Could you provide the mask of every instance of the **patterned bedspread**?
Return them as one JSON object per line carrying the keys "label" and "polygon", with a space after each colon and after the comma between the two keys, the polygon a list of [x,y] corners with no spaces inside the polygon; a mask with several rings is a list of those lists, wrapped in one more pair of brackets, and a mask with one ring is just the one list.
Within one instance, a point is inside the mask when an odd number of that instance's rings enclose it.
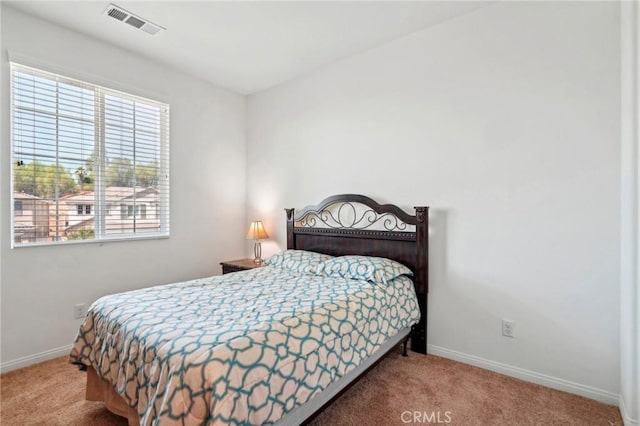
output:
{"label": "patterned bedspread", "polygon": [[70,361],[92,366],[102,378],[110,382],[129,405],[137,409],[142,425],[171,424],[272,424],[357,366],[391,336],[418,321],[420,315],[412,283],[407,277],[400,277],[385,287],[361,281],[292,274],[286,270],[267,266],[247,271],[134,291],[103,297],[92,305],[72,348]]}

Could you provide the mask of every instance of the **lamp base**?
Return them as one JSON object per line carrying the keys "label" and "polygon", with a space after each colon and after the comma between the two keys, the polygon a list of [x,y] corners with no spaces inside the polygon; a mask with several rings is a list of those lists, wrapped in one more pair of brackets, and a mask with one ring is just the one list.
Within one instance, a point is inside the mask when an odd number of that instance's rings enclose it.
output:
{"label": "lamp base", "polygon": [[261,253],[261,243],[257,240],[256,239],[254,246],[254,263],[258,264],[262,264]]}

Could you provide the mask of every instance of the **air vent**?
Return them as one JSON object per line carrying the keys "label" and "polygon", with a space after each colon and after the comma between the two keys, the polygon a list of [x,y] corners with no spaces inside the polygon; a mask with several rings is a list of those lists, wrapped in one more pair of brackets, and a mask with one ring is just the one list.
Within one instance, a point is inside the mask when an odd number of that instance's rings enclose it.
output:
{"label": "air vent", "polygon": [[149,34],[154,35],[164,29],[166,29],[158,25],[152,23],[147,20],[143,19],[138,16],[134,15],[122,8],[111,3],[104,14],[117,20],[128,24],[137,29],[139,29]]}
{"label": "air vent", "polygon": [[136,28],[140,29],[145,23],[145,21],[139,19],[133,16],[130,16],[125,22],[130,25],[135,27]]}
{"label": "air vent", "polygon": [[118,20],[123,21],[128,15],[127,13],[114,7],[110,7],[108,11],[108,15]]}

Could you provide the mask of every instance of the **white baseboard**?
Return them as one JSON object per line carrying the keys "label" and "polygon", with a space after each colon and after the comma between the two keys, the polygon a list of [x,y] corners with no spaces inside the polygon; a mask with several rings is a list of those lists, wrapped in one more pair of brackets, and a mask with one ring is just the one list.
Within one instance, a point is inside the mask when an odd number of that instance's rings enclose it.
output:
{"label": "white baseboard", "polygon": [[582,396],[608,404],[618,406],[620,401],[618,394],[551,376],[494,361],[433,345],[428,345],[428,353],[503,374],[509,376],[555,389]]}
{"label": "white baseboard", "polygon": [[19,358],[5,362],[0,363],[0,373],[3,373],[35,364],[61,356],[68,355],[70,352],[72,344],[64,346]]}
{"label": "white baseboard", "polygon": [[630,415],[626,408],[623,398],[620,395],[619,402],[619,406],[624,425],[625,426],[638,426],[639,424],[638,419],[633,419]]}

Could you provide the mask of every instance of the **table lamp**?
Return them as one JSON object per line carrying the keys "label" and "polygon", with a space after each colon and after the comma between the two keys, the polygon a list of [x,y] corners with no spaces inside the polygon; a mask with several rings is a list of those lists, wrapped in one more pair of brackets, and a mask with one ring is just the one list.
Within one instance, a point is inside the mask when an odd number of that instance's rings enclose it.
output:
{"label": "table lamp", "polygon": [[253,221],[250,225],[249,230],[247,234],[247,239],[254,239],[255,242],[254,247],[254,263],[258,264],[262,264],[261,253],[261,244],[259,240],[269,238],[269,237],[264,228],[262,221]]}

